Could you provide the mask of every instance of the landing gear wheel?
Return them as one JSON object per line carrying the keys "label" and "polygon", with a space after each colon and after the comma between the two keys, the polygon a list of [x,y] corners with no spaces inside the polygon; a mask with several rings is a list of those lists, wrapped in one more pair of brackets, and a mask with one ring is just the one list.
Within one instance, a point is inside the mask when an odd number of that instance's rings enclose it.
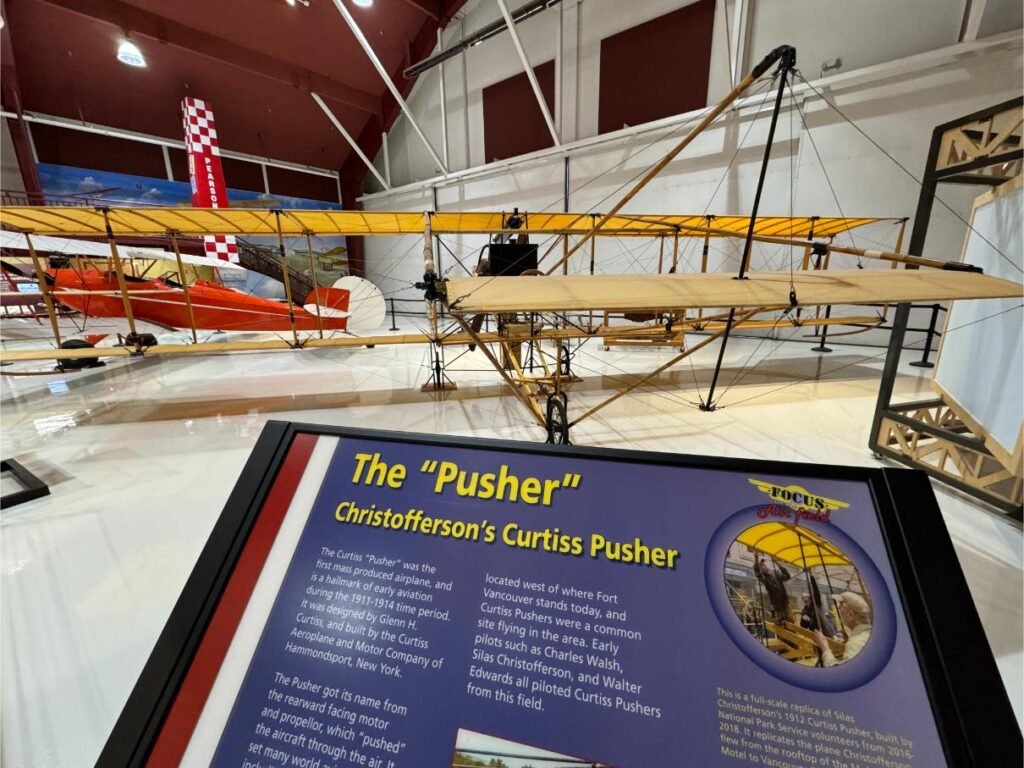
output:
{"label": "landing gear wheel", "polygon": [[[80,370],[86,368],[101,367],[105,366],[105,363],[95,358],[84,357],[82,358],[70,358],[58,359],[56,369],[62,372],[72,370]],[[68,339],[60,345],[60,349],[92,349],[94,345],[83,339]]]}
{"label": "landing gear wheel", "polygon": [[571,370],[571,357],[568,347],[564,345],[560,347],[558,365],[559,363],[559,372],[561,376],[568,377],[572,375]]}
{"label": "landing gear wheel", "polygon": [[547,444],[569,445],[569,426],[566,407],[566,396],[562,392],[562,397],[554,396],[549,396],[547,402]]}
{"label": "landing gear wheel", "polygon": [[152,333],[130,333],[123,337],[123,344],[129,346],[151,347],[159,345],[156,338]]}

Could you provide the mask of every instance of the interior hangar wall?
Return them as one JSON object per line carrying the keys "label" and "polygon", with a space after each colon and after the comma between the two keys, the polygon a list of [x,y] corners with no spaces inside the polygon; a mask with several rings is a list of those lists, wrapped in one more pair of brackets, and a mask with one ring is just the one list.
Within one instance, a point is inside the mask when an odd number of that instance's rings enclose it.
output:
{"label": "interior hangar wall", "polygon": [[[932,131],[935,125],[1017,96],[1022,68],[1019,34],[1002,42],[954,47],[879,64],[865,54],[860,71],[818,79],[817,64],[800,61],[801,70],[825,96],[916,177],[922,175]],[[766,215],[876,216],[913,216],[919,185],[813,93],[799,88],[784,101],[760,210]],[[765,91],[750,98],[702,136],[629,204],[628,211],[659,213],[744,213],[750,211],[767,133],[770,102]],[[364,197],[367,210],[563,210],[564,155],[552,156],[512,160],[487,173]],[[607,210],[640,174],[667,152],[693,120],[599,145],[569,151],[570,211]],[[379,283],[386,296],[410,301],[397,309],[420,311],[422,294],[411,285],[422,277],[422,237],[367,239],[367,276]],[[655,271],[659,258],[659,244],[651,240],[601,239],[595,253],[596,272]],[[935,204],[925,254],[942,260],[959,258],[966,226],[940,204]],[[486,237],[448,237],[439,251],[442,271],[456,275],[475,264]],[[897,224],[879,224],[852,234],[853,244],[868,248],[895,247]],[[414,134],[398,142],[398,129],[390,135],[393,185],[405,182],[394,158],[425,155]],[[940,198],[965,219],[980,188],[950,185],[940,187]],[[753,255],[753,268],[788,269],[803,253],[762,247]],[[733,241],[712,241],[709,268],[731,270],[739,266],[739,244]],[[451,169],[462,167],[457,143],[459,90],[448,83]],[[423,103],[437,104],[437,75],[426,75],[413,93],[413,110],[423,115]],[[718,100],[727,81],[726,55],[712,62],[709,100]],[[505,65],[495,78],[516,73],[518,62],[505,35],[471,49],[470,54],[505,39],[510,56],[494,57]],[[682,240],[680,271],[699,265],[699,241]],[[887,332],[849,336],[850,343],[885,343]],[[575,255],[569,270],[582,273],[589,269],[589,253]],[[834,267],[856,267],[856,260],[837,256]],[[446,77],[462,68],[459,58],[446,65]],[[927,311],[912,318],[911,326],[927,324]],[[755,41],[760,34],[755,16],[751,29]],[[666,243],[664,259],[667,264],[672,244]],[[930,44],[946,38],[934,32]],[[904,247],[909,239],[912,219],[907,225]],[[423,177],[436,176],[425,166]],[[526,23],[537,26],[542,15]],[[908,344],[920,342],[910,333]],[[723,20],[718,8],[716,26]]]}
{"label": "interior hangar wall", "polygon": [[[824,62],[842,58],[842,73],[954,44],[958,39],[964,9],[963,0],[901,0],[897,12],[888,0],[859,0],[855,13],[844,0],[803,0],[781,3],[768,0],[742,0],[739,11],[750,19],[741,49],[745,70],[775,47],[786,42],[797,47],[800,67],[810,80],[819,77]],[[646,0],[626,3],[619,0],[564,0],[557,6],[516,25],[518,33],[533,67],[555,58],[557,90],[554,117],[563,143],[598,135],[601,47],[604,39],[692,4],[697,0]],[[483,89],[523,72],[509,33],[502,33],[444,63],[450,157],[449,168],[460,169],[482,165],[490,159],[484,156]],[[737,0],[715,0],[707,101],[717,103],[731,88],[730,69],[737,23]],[[389,132],[390,168],[394,187],[435,176],[439,171],[406,119],[401,116]],[[439,153],[442,142],[439,78],[442,67],[435,67],[420,77],[408,100],[415,118]],[[446,46],[501,17],[495,0],[473,0],[443,33]],[[374,163],[383,174],[383,157],[379,152]],[[524,110],[537,110],[535,102],[524,103]],[[382,188],[371,178],[369,192]],[[522,3],[509,1],[510,9]]]}

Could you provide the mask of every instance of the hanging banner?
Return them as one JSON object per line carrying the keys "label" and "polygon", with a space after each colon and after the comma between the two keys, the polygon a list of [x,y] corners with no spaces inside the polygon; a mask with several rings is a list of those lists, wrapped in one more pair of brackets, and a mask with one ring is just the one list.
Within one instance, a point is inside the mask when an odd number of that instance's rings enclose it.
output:
{"label": "hanging banner", "polygon": [[[894,537],[904,513],[925,525],[942,526],[927,481],[917,473],[598,451],[546,450],[480,441],[441,441],[385,434],[270,425],[288,452],[249,467],[196,572],[214,578],[218,541],[245,519],[246,545],[223,563],[216,610],[194,628],[198,649],[184,668],[169,639],[162,639],[99,764],[119,764],[128,743],[152,765],[277,766],[508,766],[771,766],[775,768],[921,768],[985,764],[986,749],[1019,750],[1019,732],[964,585],[945,578],[937,600],[954,612],[961,636],[976,632],[971,653],[956,659],[974,688],[988,696],[984,722],[970,723],[947,707],[958,680],[935,675],[935,658],[961,639],[934,636],[935,616],[923,621],[930,599],[906,571],[907,541]],[[152,741],[132,742],[130,725],[162,674],[177,690]],[[203,611],[188,601],[206,587],[194,580],[176,611],[175,632]],[[951,554],[947,536],[936,528],[926,558]],[[988,744],[978,743],[979,730],[1001,732]]]}
{"label": "hanging banner", "polygon": [[[190,97],[185,97],[182,103],[186,148],[188,155],[193,207],[224,208],[229,207],[226,184],[220,158],[220,149],[213,112],[208,102]],[[238,263],[238,248],[234,237],[230,235],[208,235],[203,238],[206,256]]]}

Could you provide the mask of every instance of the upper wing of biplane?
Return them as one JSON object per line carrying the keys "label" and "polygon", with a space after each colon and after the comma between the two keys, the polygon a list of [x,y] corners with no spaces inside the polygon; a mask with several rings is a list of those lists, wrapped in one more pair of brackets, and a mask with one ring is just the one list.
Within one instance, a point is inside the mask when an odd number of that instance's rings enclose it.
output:
{"label": "upper wing of biplane", "polygon": [[812,530],[794,525],[775,522],[765,522],[748,529],[736,539],[741,543],[759,552],[770,556],[777,560],[802,568],[827,565],[836,566],[846,566],[851,565],[849,558],[833,545]]}
{"label": "upper wing of biplane", "polygon": [[824,305],[851,305],[1019,297],[1024,291],[1020,284],[974,272],[920,269],[916,270],[835,270],[812,272],[753,272],[742,280],[725,273],[633,275],[582,275],[454,278],[446,281],[447,301],[450,311],[462,314],[601,310],[613,312],[658,311],[728,307],[743,308],[769,308]]}
{"label": "upper wing of biplane", "polygon": [[[422,235],[428,227],[433,234],[494,234],[506,232],[507,212],[414,212],[368,211],[167,208],[150,207],[97,209],[84,207],[2,207],[0,226],[39,235],[91,236],[106,235],[108,222],[112,236],[229,234],[234,235],[336,235],[367,236]],[[670,215],[619,215],[610,218],[595,234],[602,236],[700,235],[719,236],[746,235],[751,218],[744,216]],[[754,235],[805,238],[812,232],[816,237],[829,237],[869,224],[899,219],[823,217],[767,217],[756,218]],[[585,235],[592,233],[600,215],[589,213],[524,213],[516,233]]]}

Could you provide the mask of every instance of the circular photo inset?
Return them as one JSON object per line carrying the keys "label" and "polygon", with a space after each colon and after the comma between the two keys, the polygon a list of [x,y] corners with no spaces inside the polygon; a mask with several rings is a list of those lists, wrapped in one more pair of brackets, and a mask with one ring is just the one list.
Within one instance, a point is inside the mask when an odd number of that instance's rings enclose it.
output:
{"label": "circular photo inset", "polygon": [[817,532],[798,524],[764,522],[745,529],[730,544],[725,555],[724,580],[729,602],[742,626],[768,653],[802,666],[829,668],[849,663],[870,643],[874,615],[871,598],[854,558]]}

